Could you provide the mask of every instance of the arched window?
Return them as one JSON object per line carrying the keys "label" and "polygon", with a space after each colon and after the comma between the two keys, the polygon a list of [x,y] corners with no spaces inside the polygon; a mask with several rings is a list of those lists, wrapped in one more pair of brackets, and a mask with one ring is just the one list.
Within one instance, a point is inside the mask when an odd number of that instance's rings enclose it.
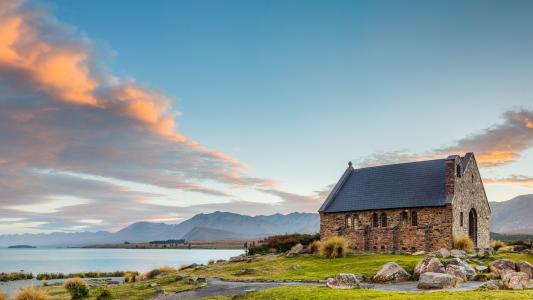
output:
{"label": "arched window", "polygon": [[456,169],[456,173],[457,177],[461,177],[461,166],[459,165],[457,165]]}
{"label": "arched window", "polygon": [[401,224],[408,224],[408,213],[406,211],[402,211],[400,215],[400,220]]}
{"label": "arched window", "polygon": [[347,215],[345,218],[345,227],[347,228],[351,228],[352,226],[352,220],[351,216]]}
{"label": "arched window", "polygon": [[384,213],[382,213],[381,216],[381,227],[387,227],[387,215]]}
{"label": "arched window", "polygon": [[377,213],[373,213],[372,218],[372,227],[377,227],[379,226],[379,222]]}
{"label": "arched window", "polygon": [[412,211],[411,214],[411,225],[414,226],[418,226],[417,213],[416,211]]}

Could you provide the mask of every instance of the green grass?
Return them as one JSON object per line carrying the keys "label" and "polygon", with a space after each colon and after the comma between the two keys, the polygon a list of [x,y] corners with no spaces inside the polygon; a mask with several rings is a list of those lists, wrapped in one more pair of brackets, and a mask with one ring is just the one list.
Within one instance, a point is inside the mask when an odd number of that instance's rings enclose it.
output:
{"label": "green grass", "polygon": [[[108,287],[114,299],[121,300],[142,300],[149,299],[153,297],[157,289],[161,289],[168,293],[184,291],[197,288],[204,285],[192,284],[188,284],[186,279],[178,281],[173,280],[177,273],[173,272],[165,275],[158,279],[147,280],[140,282],[117,285],[110,285]],[[50,286],[42,288],[50,295],[51,300],[70,300],[70,296],[67,291],[61,286]],[[89,300],[94,300],[97,289],[91,287]],[[152,283],[157,283],[157,287],[149,287],[147,286]]]}
{"label": "green grass", "polygon": [[[519,291],[504,291],[500,290],[494,291],[481,290],[471,291],[456,291],[446,292],[442,291],[434,292],[396,292],[373,290],[364,289],[342,290],[335,290],[324,287],[312,286],[287,286],[248,293],[245,295],[236,297],[233,299],[253,299],[257,300],[266,299],[275,299],[279,300],[288,299],[372,299],[403,300],[409,299],[428,300],[454,299],[459,300],[486,300],[533,299],[533,290]],[[216,297],[208,299],[231,299],[233,298]]]}

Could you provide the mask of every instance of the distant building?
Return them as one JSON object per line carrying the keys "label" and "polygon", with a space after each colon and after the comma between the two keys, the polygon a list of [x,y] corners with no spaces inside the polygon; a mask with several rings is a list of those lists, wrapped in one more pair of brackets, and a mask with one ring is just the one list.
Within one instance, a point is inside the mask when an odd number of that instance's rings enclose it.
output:
{"label": "distant building", "polygon": [[350,162],[348,167],[319,210],[320,216],[320,233],[322,239],[337,235],[345,237],[349,243],[350,247],[358,251],[381,251],[385,252],[431,250],[452,247],[454,237],[468,235],[478,248],[489,248],[490,209],[474,154],[468,153],[463,157],[452,155],[445,159],[440,159],[355,169]]}

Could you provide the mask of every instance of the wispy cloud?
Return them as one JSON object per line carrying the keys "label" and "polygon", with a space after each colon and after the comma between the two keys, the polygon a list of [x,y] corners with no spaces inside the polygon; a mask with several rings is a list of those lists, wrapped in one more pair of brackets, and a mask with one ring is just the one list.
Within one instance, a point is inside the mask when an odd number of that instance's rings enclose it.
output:
{"label": "wispy cloud", "polygon": [[523,187],[529,188],[533,188],[533,177],[526,176],[522,175],[517,175],[515,174],[507,177],[493,178],[484,178],[483,180],[485,184],[498,185],[519,185]]}

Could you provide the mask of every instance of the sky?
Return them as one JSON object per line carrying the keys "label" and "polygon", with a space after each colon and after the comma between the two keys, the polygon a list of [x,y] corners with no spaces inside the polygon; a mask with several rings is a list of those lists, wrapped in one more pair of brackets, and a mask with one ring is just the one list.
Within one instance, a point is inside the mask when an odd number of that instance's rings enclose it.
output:
{"label": "sky", "polygon": [[477,157],[489,201],[502,201],[533,192],[533,23],[533,3],[529,1],[282,1],[134,1],[0,0],[0,234],[117,230],[139,220],[178,223],[196,214],[221,210],[251,215],[316,211],[351,160],[357,167],[440,157],[473,151]]}

